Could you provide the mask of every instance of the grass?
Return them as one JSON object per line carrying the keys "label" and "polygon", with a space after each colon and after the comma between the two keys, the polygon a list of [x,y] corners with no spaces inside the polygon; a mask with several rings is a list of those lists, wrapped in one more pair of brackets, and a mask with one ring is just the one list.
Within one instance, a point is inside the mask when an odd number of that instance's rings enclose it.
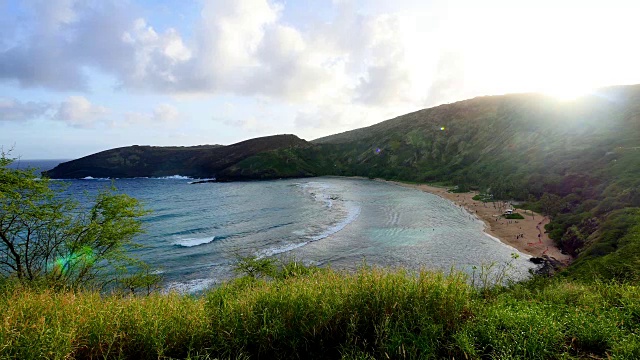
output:
{"label": "grass", "polygon": [[521,214],[517,213],[511,213],[513,214],[508,214],[504,215],[504,218],[507,219],[524,219],[524,218]]}
{"label": "grass", "polygon": [[78,358],[156,358],[166,356],[185,357],[197,349],[205,348],[210,335],[209,323],[205,315],[203,301],[173,294],[167,295],[155,294],[147,297],[127,298],[113,296],[103,297],[95,293],[58,293],[47,290],[42,291],[18,288],[3,295],[1,302],[3,317],[0,333],[0,357],[22,359],[46,358],[51,359]]}
{"label": "grass", "polygon": [[154,294],[143,297],[103,296],[90,292],[56,292],[6,285],[0,296],[0,358],[28,359],[35,358],[63,359],[74,358],[137,358],[146,359],[169,358],[294,358],[377,359],[494,358],[501,359],[610,358],[629,359],[640,358],[640,289],[633,284],[597,283],[585,284],[560,278],[550,279],[536,278],[528,282],[481,291],[470,286],[464,275],[427,272],[414,273],[365,268],[351,275],[324,269],[270,281],[248,277],[236,280],[198,297],[170,294]]}

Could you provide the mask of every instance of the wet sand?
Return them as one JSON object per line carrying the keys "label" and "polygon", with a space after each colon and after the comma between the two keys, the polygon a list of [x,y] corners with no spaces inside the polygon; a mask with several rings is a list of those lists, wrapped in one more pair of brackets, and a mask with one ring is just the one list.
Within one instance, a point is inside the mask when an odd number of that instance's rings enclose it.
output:
{"label": "wet sand", "polygon": [[408,184],[394,181],[378,180],[416,189],[440,196],[451,201],[458,206],[462,206],[469,212],[485,222],[485,232],[497,238],[504,243],[509,245],[524,253],[538,257],[546,255],[568,265],[573,257],[561,253],[560,249],[555,246],[554,241],[549,238],[545,232],[544,225],[548,223],[549,219],[531,211],[517,210],[526,219],[512,220],[503,219],[502,213],[496,204],[490,202],[486,203],[472,199],[478,192],[460,193],[451,193],[445,188],[422,184]]}

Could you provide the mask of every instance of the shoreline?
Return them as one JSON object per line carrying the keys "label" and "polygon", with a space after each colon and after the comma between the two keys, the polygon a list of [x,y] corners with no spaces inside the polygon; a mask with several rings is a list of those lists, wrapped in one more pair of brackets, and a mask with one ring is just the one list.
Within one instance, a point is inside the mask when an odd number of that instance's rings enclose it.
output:
{"label": "shoreline", "polygon": [[415,189],[435,195],[450,201],[456,205],[462,207],[470,214],[482,221],[485,225],[484,232],[488,235],[511,247],[523,253],[536,257],[549,256],[568,266],[574,259],[569,255],[562,254],[560,250],[545,232],[544,227],[549,221],[548,217],[529,211],[518,210],[526,219],[508,220],[501,217],[501,212],[496,208],[494,203],[485,203],[471,199],[479,192],[451,193],[445,188],[424,184],[412,184],[381,179],[374,180]]}

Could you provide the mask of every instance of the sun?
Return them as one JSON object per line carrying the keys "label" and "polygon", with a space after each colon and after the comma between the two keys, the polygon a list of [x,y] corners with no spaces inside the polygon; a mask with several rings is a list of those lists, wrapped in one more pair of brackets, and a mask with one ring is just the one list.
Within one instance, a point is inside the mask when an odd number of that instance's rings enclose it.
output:
{"label": "sun", "polygon": [[562,101],[569,101],[574,100],[589,94],[593,91],[594,87],[583,84],[577,83],[565,83],[563,84],[555,84],[546,86],[542,91],[543,93]]}
{"label": "sun", "polygon": [[546,94],[554,97],[559,100],[566,101],[570,101],[584,96],[590,93],[591,89],[586,88],[582,87],[563,86],[559,86],[542,91]]}

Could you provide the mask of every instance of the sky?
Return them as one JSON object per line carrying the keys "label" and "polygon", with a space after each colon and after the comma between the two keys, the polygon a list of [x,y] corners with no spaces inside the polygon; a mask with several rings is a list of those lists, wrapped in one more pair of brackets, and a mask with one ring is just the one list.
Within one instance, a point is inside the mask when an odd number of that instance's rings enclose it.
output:
{"label": "sky", "polygon": [[230,144],[254,137],[290,133],[307,140],[362,127],[420,109],[479,96],[521,92],[541,92],[567,99],[601,86],[640,83],[640,49],[638,45],[640,0],[585,0],[423,0],[295,0],[0,0],[0,146],[13,157],[25,159],[73,159],[110,148],[132,145],[171,145]]}

